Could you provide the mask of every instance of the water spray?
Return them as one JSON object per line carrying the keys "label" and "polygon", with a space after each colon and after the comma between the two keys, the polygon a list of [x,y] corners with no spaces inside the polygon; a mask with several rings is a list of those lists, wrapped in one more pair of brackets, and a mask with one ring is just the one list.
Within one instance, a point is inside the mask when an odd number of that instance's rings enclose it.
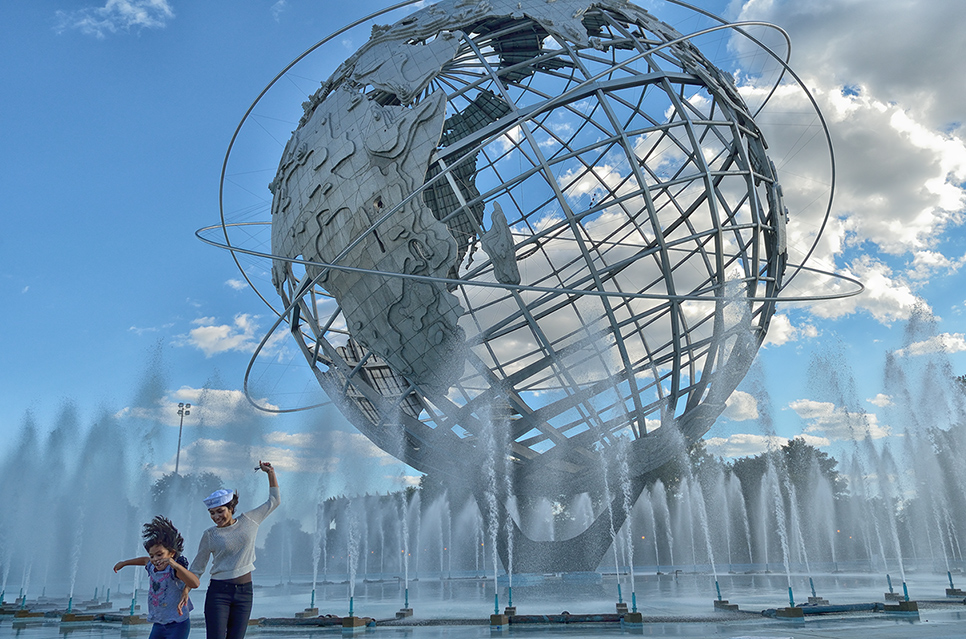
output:
{"label": "water spray", "polygon": [[110,595],[111,591],[109,587],[108,587],[106,592],[106,596],[105,603],[110,603]]}
{"label": "water spray", "polygon": [[135,587],[132,597],[130,608],[130,616],[134,616],[135,612],[137,597],[137,588]]}
{"label": "water spray", "polygon": [[[632,592],[632,612],[637,614],[638,610],[637,609],[636,592]],[[719,600],[720,598],[720,592],[719,594]]]}
{"label": "water spray", "polygon": [[354,614],[354,597],[350,595],[349,602],[349,612],[348,616],[353,618]]}
{"label": "water spray", "polygon": [[794,608],[795,606],[792,588],[790,585],[788,588],[789,603],[789,607]]}
{"label": "water spray", "polygon": [[508,607],[513,607],[512,598],[512,586],[508,586]]}
{"label": "water spray", "polygon": [[408,587],[405,588],[404,601],[404,608],[408,609],[409,607],[409,591]]}
{"label": "water spray", "polygon": [[[951,572],[947,570],[947,575],[950,586],[950,589],[955,589],[951,575]],[[2,604],[2,593],[0,593],[0,604]]]}
{"label": "water spray", "polygon": [[905,581],[902,582],[904,597],[906,602],[910,601],[907,586]]}
{"label": "water spray", "polygon": [[718,580],[716,578],[715,580],[715,587],[717,594],[717,599],[719,602],[723,600],[722,597],[720,589]]}
{"label": "water spray", "polygon": [[316,591],[314,587],[311,592],[311,595],[310,608],[315,608],[315,601]]}
{"label": "water spray", "polygon": [[494,597],[494,615],[498,615],[499,613],[498,593],[495,592]]}
{"label": "water spray", "polygon": [[617,589],[618,591],[618,603],[623,603],[621,587],[619,580],[619,575],[618,577]]}
{"label": "water spray", "polygon": [[812,577],[809,577],[809,582],[811,590],[812,595],[813,599],[817,597]]}
{"label": "water spray", "polygon": [[891,577],[888,573],[887,576],[886,574],[889,591],[890,594],[894,593]]}
{"label": "water spray", "polygon": [[[68,602],[67,609],[66,611],[69,615],[72,611],[72,597],[69,597]],[[133,610],[131,614],[133,615]]]}

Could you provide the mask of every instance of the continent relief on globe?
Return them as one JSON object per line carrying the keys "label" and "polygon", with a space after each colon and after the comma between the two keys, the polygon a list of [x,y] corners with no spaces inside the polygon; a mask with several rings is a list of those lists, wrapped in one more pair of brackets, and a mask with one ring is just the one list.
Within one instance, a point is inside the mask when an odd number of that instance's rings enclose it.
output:
{"label": "continent relief on globe", "polygon": [[[441,136],[446,110],[445,94],[438,91],[414,106],[384,106],[366,98],[358,90],[342,84],[329,92],[302,121],[286,147],[273,185],[272,252],[276,255],[390,273],[446,277],[459,263],[457,244],[446,225],[437,219],[421,197],[412,197],[386,219],[382,219],[424,183],[431,156]],[[463,372],[465,332],[457,325],[463,310],[455,296],[441,283],[416,281],[387,275],[323,269],[309,265],[306,273],[335,297],[342,310],[352,337],[387,361],[398,372],[427,391],[445,392]],[[434,46],[397,45],[394,51],[383,51],[383,64],[365,60],[355,66],[367,81],[390,85],[399,94],[408,96],[418,91],[442,65],[438,58],[451,59],[457,51],[457,38],[440,38]],[[278,289],[286,280],[286,262],[277,259],[273,267],[273,282]],[[427,50],[415,63],[399,47]],[[427,72],[426,56],[433,62]],[[344,249],[358,241],[347,253]]]}

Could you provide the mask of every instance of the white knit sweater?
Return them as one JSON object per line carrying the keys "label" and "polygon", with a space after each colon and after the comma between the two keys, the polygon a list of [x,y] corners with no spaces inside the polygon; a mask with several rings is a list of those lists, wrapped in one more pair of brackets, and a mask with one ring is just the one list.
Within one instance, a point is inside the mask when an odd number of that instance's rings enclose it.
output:
{"label": "white knit sweater", "polygon": [[278,487],[269,487],[269,500],[254,509],[238,516],[232,525],[224,527],[212,527],[205,530],[199,543],[197,555],[188,569],[199,577],[205,572],[209,557],[213,557],[211,579],[226,580],[242,576],[254,570],[256,536],[259,525],[280,504],[280,493]]}

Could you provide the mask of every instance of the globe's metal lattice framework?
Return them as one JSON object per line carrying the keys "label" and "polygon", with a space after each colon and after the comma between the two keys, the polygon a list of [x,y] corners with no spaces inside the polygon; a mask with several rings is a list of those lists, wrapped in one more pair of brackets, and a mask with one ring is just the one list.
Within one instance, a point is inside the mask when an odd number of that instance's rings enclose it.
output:
{"label": "globe's metal lattice framework", "polygon": [[[675,31],[632,4],[549,3],[557,12],[542,22],[524,10],[504,13],[454,3],[418,13],[378,34],[335,74],[306,106],[305,128],[317,106],[347,87],[361,100],[413,109],[444,93],[446,120],[421,189],[380,205],[405,208],[407,195],[417,196],[448,229],[458,246],[458,258],[447,267],[447,281],[413,284],[445,290],[459,300],[467,348],[447,351],[446,359],[465,357],[448,380],[402,376],[385,355],[359,343],[344,317],[319,301],[338,274],[284,265],[276,282],[287,305],[295,304],[306,331],[298,333],[301,347],[329,395],[345,396],[344,409],[359,429],[416,468],[459,474],[465,461],[452,454],[455,445],[469,448],[497,414],[510,420],[510,445],[521,487],[550,472],[574,490],[582,490],[599,476],[596,448],[620,432],[643,444],[649,431],[675,418],[688,441],[707,431],[747,367],[766,330],[785,268],[785,212],[776,175],[752,116],[730,80]],[[414,51],[438,43],[442,30],[454,35],[456,50],[411,97],[357,78],[366,52],[385,42],[403,43]],[[493,226],[494,202],[504,211],[512,243],[511,256],[522,283],[542,290],[470,287],[463,282],[516,283],[514,276],[500,276],[506,255],[483,255],[476,244]],[[573,18],[570,33],[550,25],[567,11]],[[307,254],[300,248],[285,256],[327,262],[324,256]],[[379,221],[359,227],[377,239]],[[351,264],[355,245],[334,262]],[[365,274],[356,277],[379,283],[382,276]],[[282,244],[273,240],[273,254],[283,254]],[[287,177],[284,157],[277,182]],[[412,275],[434,275],[416,266]],[[281,219],[276,191],[275,224]]]}

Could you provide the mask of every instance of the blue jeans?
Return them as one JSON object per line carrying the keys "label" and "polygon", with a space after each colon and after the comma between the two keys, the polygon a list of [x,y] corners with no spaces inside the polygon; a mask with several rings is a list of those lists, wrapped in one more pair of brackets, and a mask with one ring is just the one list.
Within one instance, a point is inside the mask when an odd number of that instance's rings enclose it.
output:
{"label": "blue jeans", "polygon": [[204,609],[207,639],[242,639],[246,633],[251,612],[253,599],[253,586],[252,582],[241,584],[234,584],[224,581],[214,579],[210,581],[206,596]]}
{"label": "blue jeans", "polygon": [[155,623],[150,634],[149,639],[187,639],[190,629],[190,618],[180,622],[174,622],[165,624]]}

